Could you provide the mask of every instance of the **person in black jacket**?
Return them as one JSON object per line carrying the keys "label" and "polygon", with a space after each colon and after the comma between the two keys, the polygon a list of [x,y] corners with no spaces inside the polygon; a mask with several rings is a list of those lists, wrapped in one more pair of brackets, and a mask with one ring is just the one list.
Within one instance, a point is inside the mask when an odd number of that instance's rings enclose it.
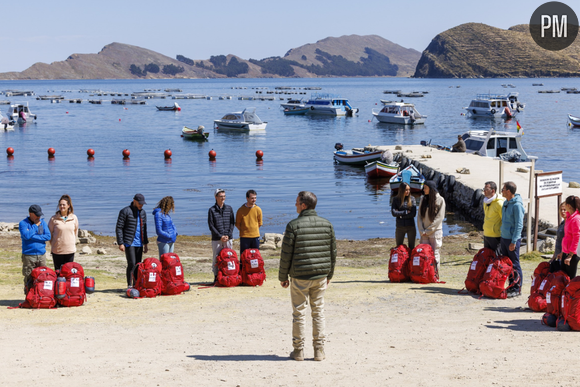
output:
{"label": "person in black jacket", "polygon": [[142,261],[142,254],[148,252],[148,242],[147,232],[146,213],[143,209],[143,205],[146,204],[143,194],[136,194],[131,204],[120,211],[116,226],[116,233],[117,241],[120,250],[124,252],[127,260],[127,267],[126,274],[128,287],[133,286],[133,276],[136,276],[136,265]]}
{"label": "person in black jacket", "polygon": [[391,212],[394,217],[396,217],[396,246],[403,245],[405,236],[407,234],[408,242],[408,246],[410,250],[414,250],[416,239],[416,229],[415,225],[416,207],[416,203],[415,199],[411,194],[411,190],[409,185],[405,183],[401,183],[399,187],[397,196],[393,199]]}
{"label": "person in black jacket", "polygon": [[213,206],[209,208],[208,215],[208,223],[212,236],[212,250],[213,254],[212,269],[215,277],[217,277],[218,269],[216,263],[216,257],[223,248],[232,248],[234,225],[234,213],[232,207],[225,204],[226,194],[224,190],[217,188],[214,194],[216,202]]}

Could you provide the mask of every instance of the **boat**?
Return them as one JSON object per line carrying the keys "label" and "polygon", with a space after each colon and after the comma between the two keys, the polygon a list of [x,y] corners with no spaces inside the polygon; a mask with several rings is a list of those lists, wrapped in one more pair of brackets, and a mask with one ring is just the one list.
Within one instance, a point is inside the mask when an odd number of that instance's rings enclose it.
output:
{"label": "boat", "polygon": [[571,125],[576,127],[580,127],[580,117],[573,116],[569,114],[568,113],[568,118],[570,122]]}
{"label": "boat", "polygon": [[297,108],[295,107],[301,108],[305,107],[304,102],[302,99],[298,100],[294,99],[289,99],[287,102],[280,104],[280,107],[284,109],[291,108]]}
{"label": "boat", "polygon": [[5,131],[14,130],[14,121],[10,121],[7,117],[2,116],[1,112],[0,115],[0,129],[7,130]]}
{"label": "boat", "polygon": [[306,107],[302,106],[303,107],[296,106],[294,107],[285,108],[283,112],[284,112],[285,115],[304,115],[310,110]]}
{"label": "boat", "polygon": [[9,121],[13,121],[19,125],[29,122],[34,122],[38,117],[29,110],[28,102],[24,103],[11,104],[7,111],[7,117]]}
{"label": "boat", "polygon": [[200,125],[197,129],[193,129],[186,126],[183,126],[182,132],[182,136],[185,138],[197,140],[207,140],[209,133],[204,131],[204,126]]}
{"label": "boat", "polygon": [[309,109],[308,115],[319,115],[342,116],[352,116],[358,112],[358,108],[354,108],[350,105],[348,100],[344,98],[333,96],[329,94],[324,94],[314,93],[309,100],[304,103],[304,106]]}
{"label": "boat", "polygon": [[393,162],[389,164],[387,164],[379,160],[365,164],[365,172],[369,178],[380,178],[391,177],[397,174],[399,168],[399,164],[397,162]]}
{"label": "boat", "polygon": [[181,107],[176,103],[175,102],[173,106],[164,106],[166,107],[156,106],[156,108],[160,111],[181,111]]}
{"label": "boat", "polygon": [[373,116],[377,118],[378,121],[385,123],[401,124],[405,125],[424,124],[425,120],[427,117],[420,114],[416,109],[414,104],[402,102],[395,102],[380,100],[385,105],[380,109],[372,109]]}
{"label": "boat", "polygon": [[391,190],[394,194],[398,189],[402,182],[408,183],[412,192],[417,193],[421,192],[426,179],[422,173],[412,164],[401,171],[392,177],[389,182]]}
{"label": "boat", "polygon": [[464,108],[472,117],[483,117],[506,118],[510,118],[514,116],[525,108],[525,104],[518,101],[519,93],[513,92],[506,95],[478,94],[475,99],[472,100],[469,106]]}
{"label": "boat", "polygon": [[407,98],[405,97],[413,98],[424,97],[424,94],[421,92],[417,92],[403,93],[401,92],[397,94],[397,97],[402,98],[400,97]]}
{"label": "boat", "polygon": [[521,145],[522,134],[518,132],[496,131],[492,129],[491,131],[477,130],[469,131],[461,135],[466,144],[466,153],[477,154],[481,156],[494,158],[499,157],[505,161],[516,162],[524,162],[529,161],[529,157]]}
{"label": "boat", "polygon": [[364,165],[369,162],[375,161],[380,159],[383,152],[380,150],[376,151],[370,150],[363,148],[354,148],[350,150],[344,150],[341,143],[335,144],[334,160],[341,163],[345,164],[356,165]]}
{"label": "boat", "polygon": [[247,108],[240,112],[229,113],[220,119],[214,121],[214,128],[219,129],[248,130],[265,130],[266,128],[267,122],[262,121],[255,112],[257,108]]}
{"label": "boat", "polygon": [[532,86],[544,86],[544,84],[542,83],[532,83]]}

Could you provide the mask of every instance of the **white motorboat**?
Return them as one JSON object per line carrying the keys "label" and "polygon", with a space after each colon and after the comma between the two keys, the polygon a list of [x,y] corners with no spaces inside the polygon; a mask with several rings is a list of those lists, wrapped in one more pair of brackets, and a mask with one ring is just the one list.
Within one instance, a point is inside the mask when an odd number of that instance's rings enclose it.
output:
{"label": "white motorboat", "polygon": [[214,121],[214,128],[220,129],[243,130],[265,130],[266,128],[267,122],[262,121],[255,112],[257,108],[247,108],[240,112],[229,113],[220,119]]}
{"label": "white motorboat", "polygon": [[520,161],[522,162],[529,161],[529,157],[521,145],[522,134],[517,132],[496,131],[492,129],[489,131],[477,130],[469,131],[463,134],[462,137],[466,144],[466,153],[472,153],[487,157],[499,157],[507,161]]}
{"label": "white motorboat", "polygon": [[475,99],[472,100],[469,106],[464,108],[471,117],[477,117],[511,118],[524,109],[526,105],[518,101],[519,93],[514,92],[506,95],[478,94]]}
{"label": "white motorboat", "polygon": [[28,101],[24,103],[18,103],[10,105],[7,112],[7,117],[10,121],[14,121],[16,124],[20,125],[26,123],[35,122],[37,116],[30,111],[28,104]]}
{"label": "white motorboat", "polygon": [[333,96],[329,94],[322,94],[314,93],[309,100],[304,103],[304,106],[308,108],[309,110],[307,114],[316,115],[345,116],[352,116],[358,112],[358,108],[353,108],[347,99]]}
{"label": "white motorboat", "polygon": [[7,117],[2,116],[1,112],[0,115],[0,129],[6,130],[6,131],[10,130],[14,130],[14,122],[9,120]]}
{"label": "white motorboat", "polygon": [[361,148],[354,148],[350,150],[343,150],[343,144],[339,143],[335,144],[334,160],[341,163],[353,165],[363,165],[380,159],[384,151],[371,149]]}
{"label": "white motorboat", "polygon": [[302,99],[298,100],[294,99],[291,99],[286,102],[279,105],[283,109],[289,109],[304,108],[305,106],[304,102]]}
{"label": "white motorboat", "polygon": [[414,104],[402,102],[395,102],[380,100],[385,105],[380,109],[372,109],[373,116],[377,118],[378,121],[386,123],[409,125],[418,124],[424,124],[425,120],[428,116],[421,115],[416,109]]}

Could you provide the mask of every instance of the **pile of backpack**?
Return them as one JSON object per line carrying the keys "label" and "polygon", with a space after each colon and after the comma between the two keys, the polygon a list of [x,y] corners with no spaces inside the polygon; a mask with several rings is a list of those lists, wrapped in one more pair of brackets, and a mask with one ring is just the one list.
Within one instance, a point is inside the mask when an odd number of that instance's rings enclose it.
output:
{"label": "pile of backpack", "polygon": [[391,282],[411,282],[423,284],[434,283],[442,283],[439,279],[436,260],[432,248],[429,244],[420,244],[410,251],[408,247],[403,244],[391,249],[389,264],[389,271],[388,275]]}
{"label": "pile of backpack", "polygon": [[38,309],[47,308],[53,308],[57,305],[65,307],[82,306],[86,300],[86,295],[94,293],[95,287],[95,281],[93,277],[85,277],[83,269],[81,265],[75,262],[70,262],[63,265],[60,270],[56,272],[50,268],[45,266],[34,268],[30,276],[30,280],[26,287],[26,299],[23,303],[19,304],[19,308],[34,308]]}
{"label": "pile of backpack", "polygon": [[159,295],[176,295],[190,290],[190,284],[184,281],[184,271],[178,255],[173,253],[165,253],[159,259],[153,258],[147,258],[137,265],[136,270],[137,275],[134,279],[134,286],[127,289],[127,296],[131,298],[153,298]]}
{"label": "pile of backpack", "polygon": [[465,287],[468,292],[496,299],[506,299],[508,290],[513,286],[519,282],[519,276],[517,272],[513,270],[513,266],[509,257],[503,256],[497,256],[494,251],[488,248],[482,248],[476,253],[472,262],[465,281]]}
{"label": "pile of backpack", "polygon": [[259,249],[251,248],[245,250],[240,257],[241,262],[238,261],[236,252],[233,249],[225,248],[221,250],[216,259],[216,263],[218,270],[215,285],[221,287],[233,287],[241,284],[251,286],[261,286],[266,278],[266,274],[264,268],[264,262],[261,256]]}
{"label": "pile of backpack", "polygon": [[545,312],[541,319],[542,323],[551,327],[556,327],[561,331],[580,330],[580,309],[579,305],[580,299],[580,278],[578,277],[571,280],[567,274],[563,271],[559,271],[554,273],[549,272],[549,262],[541,262],[535,270],[532,280],[528,305],[533,311],[540,312]]}

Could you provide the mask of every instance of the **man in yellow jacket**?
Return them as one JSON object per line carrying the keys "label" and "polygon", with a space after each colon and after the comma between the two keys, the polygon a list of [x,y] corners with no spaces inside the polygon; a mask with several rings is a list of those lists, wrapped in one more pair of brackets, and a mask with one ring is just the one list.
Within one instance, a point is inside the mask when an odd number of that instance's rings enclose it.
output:
{"label": "man in yellow jacket", "polygon": [[484,247],[492,249],[495,253],[499,255],[502,218],[502,207],[504,202],[504,198],[496,193],[497,187],[496,183],[492,181],[487,181],[483,190],[484,195],[483,208],[485,216],[483,225],[484,237]]}
{"label": "man in yellow jacket", "polygon": [[263,224],[262,219],[262,210],[256,205],[257,195],[256,191],[252,190],[247,190],[246,197],[247,202],[242,205],[237,211],[235,219],[235,226],[238,228],[240,236],[240,258],[245,249],[252,248],[259,249],[260,228]]}

